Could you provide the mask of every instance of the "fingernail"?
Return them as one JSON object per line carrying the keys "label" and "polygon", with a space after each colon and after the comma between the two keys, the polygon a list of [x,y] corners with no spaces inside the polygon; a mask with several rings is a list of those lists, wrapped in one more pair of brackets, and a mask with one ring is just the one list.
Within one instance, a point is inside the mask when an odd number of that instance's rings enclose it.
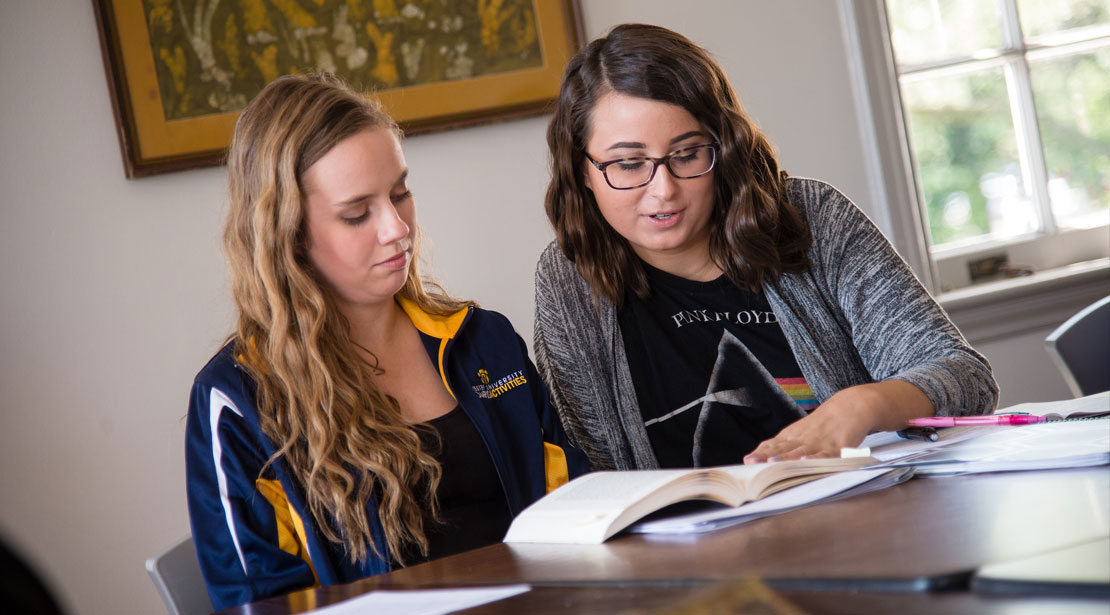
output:
{"label": "fingernail", "polygon": [[778,456],[773,456],[769,458],[769,461],[775,462],[776,461],[780,461],[782,457]]}

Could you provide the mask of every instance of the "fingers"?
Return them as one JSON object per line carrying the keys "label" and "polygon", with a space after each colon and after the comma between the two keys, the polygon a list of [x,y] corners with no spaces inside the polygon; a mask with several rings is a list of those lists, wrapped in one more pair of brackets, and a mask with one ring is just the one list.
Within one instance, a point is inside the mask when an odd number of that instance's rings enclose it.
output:
{"label": "fingers", "polygon": [[762,442],[756,449],[743,458],[743,463],[748,464],[778,461],[788,459],[796,459],[808,453],[805,443],[780,436]]}
{"label": "fingers", "polygon": [[838,457],[840,453],[839,448],[833,449],[810,442],[806,442],[785,438],[780,436],[763,442],[754,450],[742,459],[744,464],[752,464],[796,459]]}

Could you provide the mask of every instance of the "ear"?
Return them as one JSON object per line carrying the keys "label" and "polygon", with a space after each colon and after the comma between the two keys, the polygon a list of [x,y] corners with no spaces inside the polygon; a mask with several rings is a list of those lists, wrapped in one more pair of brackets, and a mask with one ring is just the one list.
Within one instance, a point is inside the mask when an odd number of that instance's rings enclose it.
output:
{"label": "ear", "polygon": [[588,160],[583,160],[583,170],[584,186],[592,192],[592,185],[591,178],[589,170],[591,165]]}

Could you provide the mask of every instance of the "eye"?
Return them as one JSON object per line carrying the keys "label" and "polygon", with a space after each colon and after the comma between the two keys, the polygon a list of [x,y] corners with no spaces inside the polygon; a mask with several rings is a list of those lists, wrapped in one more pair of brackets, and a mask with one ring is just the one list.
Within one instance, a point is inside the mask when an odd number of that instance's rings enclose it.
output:
{"label": "eye", "polygon": [[412,190],[404,190],[406,191],[396,194],[392,194],[390,198],[395,203],[399,203],[407,200],[412,197]]}
{"label": "eye", "polygon": [[340,219],[345,223],[351,226],[358,226],[365,222],[369,217],[369,211],[365,211],[360,215],[352,217],[341,216]]}
{"label": "eye", "polygon": [[672,158],[680,162],[690,162],[698,159],[705,155],[705,150],[706,148],[698,146],[677,151],[672,156]]}
{"label": "eye", "polygon": [[644,159],[624,159],[626,160],[615,161],[613,165],[620,171],[629,172],[637,171],[643,169],[646,163]]}

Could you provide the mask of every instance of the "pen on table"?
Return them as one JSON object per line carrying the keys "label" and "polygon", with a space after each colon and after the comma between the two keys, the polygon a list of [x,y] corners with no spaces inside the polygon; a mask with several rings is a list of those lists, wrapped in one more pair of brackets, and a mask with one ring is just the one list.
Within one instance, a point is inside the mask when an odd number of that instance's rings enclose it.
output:
{"label": "pen on table", "polygon": [[924,427],[912,426],[896,432],[898,436],[904,439],[913,439],[934,442],[938,440],[939,436],[935,429],[931,427]]}
{"label": "pen on table", "polygon": [[907,425],[918,427],[946,427],[972,425],[1023,425],[1039,423],[1046,421],[1045,417],[1032,415],[1003,414],[999,415],[966,416],[962,417],[926,417],[907,420]]}

